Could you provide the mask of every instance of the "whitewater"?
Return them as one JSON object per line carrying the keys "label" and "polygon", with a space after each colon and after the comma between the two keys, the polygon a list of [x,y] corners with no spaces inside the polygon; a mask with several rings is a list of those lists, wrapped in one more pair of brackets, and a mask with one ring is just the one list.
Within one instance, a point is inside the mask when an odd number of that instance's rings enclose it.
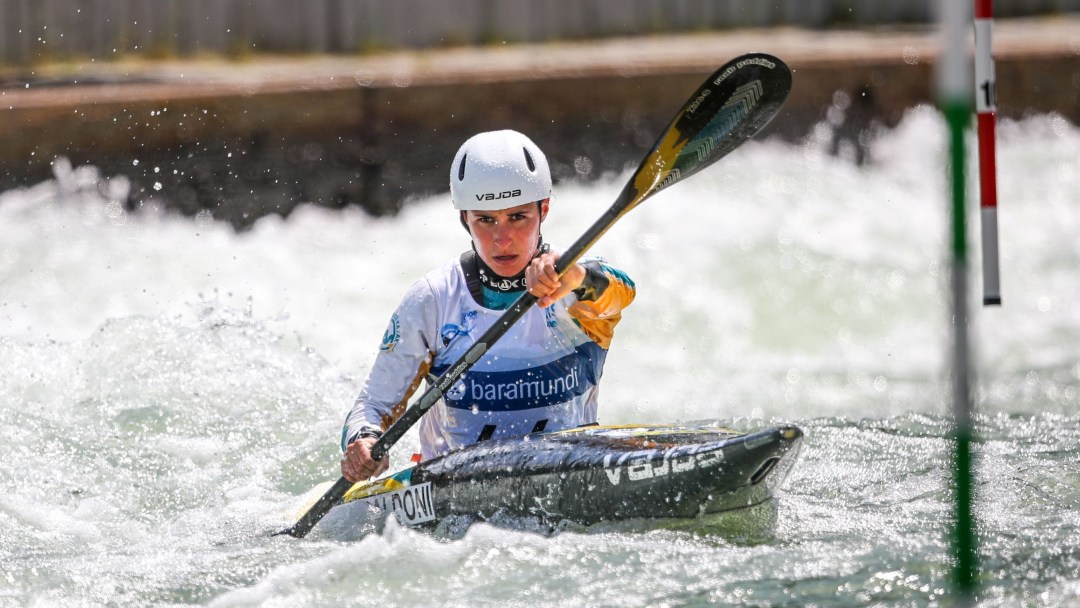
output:
{"label": "whitewater", "polygon": [[[567,530],[548,535],[524,526],[478,524],[451,538],[394,526],[359,538],[318,529],[304,540],[268,536],[293,522],[310,487],[337,476],[339,428],[372,362],[392,311],[412,280],[469,246],[446,193],[411,202],[398,217],[377,219],[360,211],[303,206],[287,218],[267,216],[240,233],[207,212],[189,218],[167,212],[168,189],[138,213],[123,207],[126,177],[56,162],[56,178],[0,195],[0,606],[709,606],[937,606],[950,602],[949,254],[944,122],[925,106],[874,138],[866,166],[828,153],[831,131],[824,123],[802,142],[752,140],[715,165],[645,201],[605,235],[593,249],[634,278],[639,296],[618,327],[602,381],[601,424],[708,421],[744,430],[791,421],[806,431],[805,448],[776,505],[775,524],[754,536],[710,528]],[[1058,115],[1001,121],[998,146],[1002,307],[982,308],[976,180],[971,177],[972,329],[977,404],[976,489],[982,606],[1080,606],[1080,143],[1080,130]],[[558,185],[543,236],[557,247],[571,243],[612,203],[630,171]],[[411,433],[393,453],[393,467],[403,466],[417,444]]]}

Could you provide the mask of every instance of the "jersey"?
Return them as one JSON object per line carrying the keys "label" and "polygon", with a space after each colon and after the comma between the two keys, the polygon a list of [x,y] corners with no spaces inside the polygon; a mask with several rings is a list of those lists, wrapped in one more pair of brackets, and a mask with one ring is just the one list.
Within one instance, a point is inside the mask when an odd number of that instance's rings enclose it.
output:
{"label": "jersey", "polygon": [[[485,439],[523,435],[531,432],[559,430],[596,422],[599,383],[615,326],[636,294],[633,282],[624,274],[596,258],[582,262],[587,275],[582,287],[546,308],[531,307],[445,394],[420,420],[421,453],[424,460]],[[412,394],[426,378],[439,376],[460,359],[486,330],[501,317],[503,310],[517,298],[512,293],[482,295],[486,289],[477,278],[478,255],[470,251],[418,280],[409,289],[391,318],[372,369],[343,427],[342,450],[366,429],[386,430],[404,411]]]}

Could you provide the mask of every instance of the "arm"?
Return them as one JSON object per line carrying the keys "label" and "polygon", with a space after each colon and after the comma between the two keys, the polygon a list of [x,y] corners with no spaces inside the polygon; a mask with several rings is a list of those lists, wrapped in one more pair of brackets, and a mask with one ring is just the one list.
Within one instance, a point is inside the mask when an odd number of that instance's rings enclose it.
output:
{"label": "arm", "polygon": [[346,419],[342,432],[342,476],[351,481],[358,481],[387,470],[389,458],[374,462],[369,451],[383,431],[398,418],[408,405],[408,400],[426,376],[435,350],[436,318],[433,294],[426,281],[419,281],[410,288],[392,317],[374,363],[362,389]]}

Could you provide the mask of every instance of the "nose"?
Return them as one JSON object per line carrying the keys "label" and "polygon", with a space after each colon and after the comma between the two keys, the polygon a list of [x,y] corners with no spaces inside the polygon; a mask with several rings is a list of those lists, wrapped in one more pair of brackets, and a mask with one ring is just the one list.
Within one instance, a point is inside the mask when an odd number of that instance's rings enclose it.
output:
{"label": "nose", "polygon": [[510,244],[513,240],[511,231],[507,225],[503,223],[498,223],[493,230],[493,240],[494,244],[500,247],[504,247]]}

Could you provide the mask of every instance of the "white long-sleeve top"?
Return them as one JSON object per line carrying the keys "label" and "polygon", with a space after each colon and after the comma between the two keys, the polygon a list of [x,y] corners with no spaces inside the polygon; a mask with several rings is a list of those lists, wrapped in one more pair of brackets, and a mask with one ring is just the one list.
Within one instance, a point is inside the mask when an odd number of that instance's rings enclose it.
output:
{"label": "white long-sleeve top", "polygon": [[[634,285],[625,274],[595,259],[583,263],[587,271],[585,285],[547,308],[531,307],[421,419],[419,432],[423,459],[486,439],[569,428],[596,422],[599,382],[615,325],[635,295]],[[429,374],[437,377],[458,360],[503,313],[477,302],[480,293],[469,253],[427,274],[411,286],[392,316],[370,374],[345,421],[342,436],[342,449],[366,429],[384,430],[405,411],[411,394]]]}

